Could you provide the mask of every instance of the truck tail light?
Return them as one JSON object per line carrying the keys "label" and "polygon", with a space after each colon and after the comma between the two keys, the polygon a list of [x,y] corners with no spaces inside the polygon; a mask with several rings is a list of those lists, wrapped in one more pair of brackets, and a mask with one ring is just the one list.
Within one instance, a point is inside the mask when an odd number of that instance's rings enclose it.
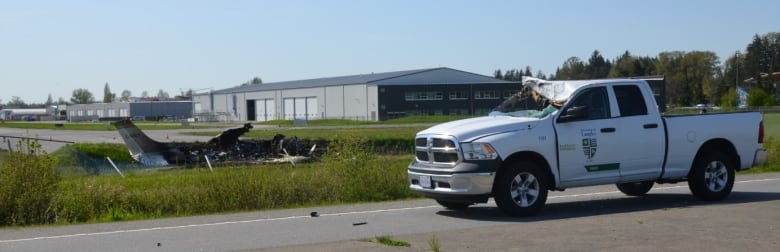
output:
{"label": "truck tail light", "polygon": [[758,139],[758,143],[764,143],[764,126],[763,121],[761,121],[759,127]]}

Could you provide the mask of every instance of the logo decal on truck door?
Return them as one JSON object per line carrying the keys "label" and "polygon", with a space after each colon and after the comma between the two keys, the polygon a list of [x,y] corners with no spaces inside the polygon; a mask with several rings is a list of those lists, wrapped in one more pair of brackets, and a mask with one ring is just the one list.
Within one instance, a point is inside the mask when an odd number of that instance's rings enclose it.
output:
{"label": "logo decal on truck door", "polygon": [[595,129],[581,129],[581,136],[583,137],[582,142],[582,146],[584,155],[586,156],[588,160],[592,160],[596,153],[598,145],[597,142],[597,137],[596,139],[597,134]]}

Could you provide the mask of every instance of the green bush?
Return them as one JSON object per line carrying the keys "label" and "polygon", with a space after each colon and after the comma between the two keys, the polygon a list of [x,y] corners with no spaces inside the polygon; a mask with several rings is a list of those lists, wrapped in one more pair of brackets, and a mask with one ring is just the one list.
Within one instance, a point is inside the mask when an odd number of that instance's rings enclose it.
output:
{"label": "green bush", "polygon": [[22,139],[17,142],[16,151],[4,156],[3,160],[0,160],[0,225],[23,225],[47,223],[54,221],[55,216],[50,204],[56,192],[56,186],[60,179],[54,168],[54,160],[46,152],[42,150],[40,144],[34,140]]}

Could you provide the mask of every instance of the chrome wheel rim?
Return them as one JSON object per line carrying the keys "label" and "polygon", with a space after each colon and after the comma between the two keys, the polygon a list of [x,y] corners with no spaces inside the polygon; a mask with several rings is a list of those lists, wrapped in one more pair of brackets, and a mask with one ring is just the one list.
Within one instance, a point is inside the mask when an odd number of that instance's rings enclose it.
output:
{"label": "chrome wheel rim", "polygon": [[525,172],[521,172],[515,176],[511,184],[510,189],[512,198],[515,203],[521,207],[528,207],[532,205],[537,201],[540,192],[539,187],[539,182],[533,174]]}
{"label": "chrome wheel rim", "polygon": [[726,166],[723,162],[719,161],[711,161],[707,166],[704,173],[705,179],[705,184],[710,191],[714,192],[718,192],[723,190],[729,181],[728,171]]}

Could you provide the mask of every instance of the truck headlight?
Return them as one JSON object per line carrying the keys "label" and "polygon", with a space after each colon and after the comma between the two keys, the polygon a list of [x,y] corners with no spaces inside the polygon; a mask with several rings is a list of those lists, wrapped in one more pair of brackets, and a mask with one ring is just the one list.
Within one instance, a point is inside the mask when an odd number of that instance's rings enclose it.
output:
{"label": "truck headlight", "polygon": [[463,156],[465,160],[490,160],[498,158],[498,155],[494,148],[488,143],[461,143],[462,153],[463,151]]}

